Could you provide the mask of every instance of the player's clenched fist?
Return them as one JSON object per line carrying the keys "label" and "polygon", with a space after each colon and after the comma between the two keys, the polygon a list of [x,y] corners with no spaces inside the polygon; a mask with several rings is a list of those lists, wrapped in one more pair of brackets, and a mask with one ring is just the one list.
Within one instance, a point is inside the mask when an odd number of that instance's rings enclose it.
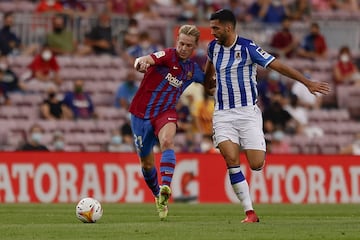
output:
{"label": "player's clenched fist", "polygon": [[151,65],[145,61],[141,58],[137,58],[134,63],[134,68],[138,71],[143,73],[147,71],[147,68]]}

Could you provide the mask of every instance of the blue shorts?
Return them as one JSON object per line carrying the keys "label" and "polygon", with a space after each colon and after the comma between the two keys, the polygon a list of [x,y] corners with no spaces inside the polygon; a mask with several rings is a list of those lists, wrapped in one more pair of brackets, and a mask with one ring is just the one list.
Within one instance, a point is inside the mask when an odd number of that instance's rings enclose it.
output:
{"label": "blue shorts", "polygon": [[149,119],[142,119],[137,117],[133,115],[131,115],[131,125],[134,136],[134,140],[137,151],[140,157],[144,157],[148,155],[152,150],[153,146],[158,142],[156,135],[155,137],[154,129]]}
{"label": "blue shorts", "polygon": [[159,142],[157,136],[160,130],[163,126],[169,122],[177,123],[177,116],[176,111],[167,111],[161,114],[153,119],[144,119],[134,116],[136,115],[131,114],[131,125],[134,136],[134,140],[137,151],[139,156],[142,157],[148,156],[152,152],[154,145]]}

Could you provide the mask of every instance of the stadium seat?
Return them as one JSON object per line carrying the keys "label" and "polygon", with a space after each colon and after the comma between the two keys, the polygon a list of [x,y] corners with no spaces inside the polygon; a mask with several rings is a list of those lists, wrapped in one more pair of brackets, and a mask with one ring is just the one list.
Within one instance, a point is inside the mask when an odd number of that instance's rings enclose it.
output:
{"label": "stadium seat", "polygon": [[17,8],[16,2],[12,2],[14,1],[10,2],[0,2],[0,8],[1,12],[13,12],[17,10],[16,8]]}

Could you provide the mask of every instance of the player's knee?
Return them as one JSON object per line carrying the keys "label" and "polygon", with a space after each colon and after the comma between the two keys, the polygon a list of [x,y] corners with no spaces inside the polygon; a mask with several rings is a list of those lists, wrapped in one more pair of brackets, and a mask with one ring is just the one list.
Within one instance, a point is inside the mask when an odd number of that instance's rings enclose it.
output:
{"label": "player's knee", "polygon": [[260,160],[262,161],[258,161],[250,163],[250,168],[255,171],[259,171],[263,169],[265,165],[265,160]]}
{"label": "player's knee", "polygon": [[162,151],[166,150],[167,149],[172,149],[174,144],[173,141],[173,139],[169,137],[163,137],[163,138],[158,140],[160,140],[160,147]]}

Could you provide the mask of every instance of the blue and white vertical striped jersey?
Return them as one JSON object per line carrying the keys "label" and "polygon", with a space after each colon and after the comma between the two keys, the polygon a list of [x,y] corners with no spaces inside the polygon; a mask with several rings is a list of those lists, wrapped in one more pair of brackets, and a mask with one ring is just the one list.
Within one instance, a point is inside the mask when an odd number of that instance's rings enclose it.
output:
{"label": "blue and white vertical striped jersey", "polygon": [[208,48],[208,59],[214,64],[216,76],[215,110],[221,110],[253,105],[257,102],[257,86],[256,78],[257,64],[263,67],[267,67],[275,58],[255,44],[253,41],[237,36],[236,40],[232,46],[228,47],[218,44],[216,40],[210,41]]}

